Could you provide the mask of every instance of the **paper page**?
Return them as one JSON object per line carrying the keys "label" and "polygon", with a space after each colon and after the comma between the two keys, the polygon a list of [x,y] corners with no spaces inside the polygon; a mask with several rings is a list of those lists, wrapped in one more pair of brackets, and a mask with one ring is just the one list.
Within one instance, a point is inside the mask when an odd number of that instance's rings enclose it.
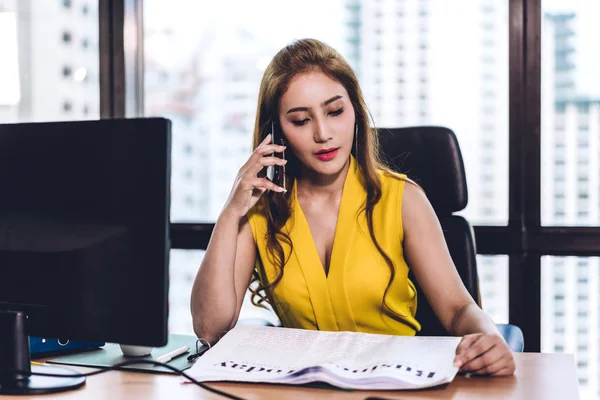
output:
{"label": "paper page", "polygon": [[304,381],[298,372],[311,367],[322,367],[309,369],[317,377],[323,373],[334,372],[340,382],[355,381],[387,381],[391,378],[401,378],[414,385],[431,384],[455,375],[458,369],[452,365],[455,350],[461,338],[450,337],[438,338],[379,335],[351,332],[329,332],[241,325],[234,328],[196,362],[189,372],[194,377],[201,380],[226,380],[256,382],[281,382]]}

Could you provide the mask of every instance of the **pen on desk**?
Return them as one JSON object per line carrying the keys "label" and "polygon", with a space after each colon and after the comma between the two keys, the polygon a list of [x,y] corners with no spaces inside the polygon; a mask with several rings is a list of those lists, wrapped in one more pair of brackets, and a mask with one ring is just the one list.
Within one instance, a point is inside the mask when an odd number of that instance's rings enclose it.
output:
{"label": "pen on desk", "polygon": [[31,365],[36,366],[48,366],[48,364],[40,362],[32,361],[31,360]]}
{"label": "pen on desk", "polygon": [[178,356],[188,352],[189,351],[189,347],[188,346],[184,346],[161,356],[157,357],[155,361],[163,363],[169,362],[169,361]]}

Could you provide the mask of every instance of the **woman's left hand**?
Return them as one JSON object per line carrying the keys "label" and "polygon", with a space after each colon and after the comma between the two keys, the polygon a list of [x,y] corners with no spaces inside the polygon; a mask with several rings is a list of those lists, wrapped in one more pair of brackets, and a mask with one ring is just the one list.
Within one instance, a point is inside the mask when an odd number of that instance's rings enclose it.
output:
{"label": "woman's left hand", "polygon": [[501,335],[497,334],[490,334],[478,333],[464,336],[456,349],[455,365],[459,367],[459,372],[467,372],[479,375],[505,376],[514,374],[515,368],[515,364],[513,354]]}

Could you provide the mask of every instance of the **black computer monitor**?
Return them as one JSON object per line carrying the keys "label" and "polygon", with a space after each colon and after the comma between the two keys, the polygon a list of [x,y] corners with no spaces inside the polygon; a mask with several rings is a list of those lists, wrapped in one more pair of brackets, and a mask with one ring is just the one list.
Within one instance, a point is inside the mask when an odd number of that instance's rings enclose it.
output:
{"label": "black computer monitor", "polygon": [[[170,120],[160,118],[68,122],[0,124],[0,393],[59,391],[70,387],[66,379],[29,376],[31,371],[27,335],[163,347],[167,342],[170,184]],[[72,381],[70,388],[83,384]]]}

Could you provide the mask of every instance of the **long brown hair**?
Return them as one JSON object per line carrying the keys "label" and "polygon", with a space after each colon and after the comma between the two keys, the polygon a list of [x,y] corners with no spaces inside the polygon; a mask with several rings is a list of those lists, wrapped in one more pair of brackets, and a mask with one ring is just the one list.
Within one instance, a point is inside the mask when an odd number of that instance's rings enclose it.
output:
{"label": "long brown hair", "polygon": [[[384,301],[395,276],[395,268],[392,260],[383,250],[374,234],[373,225],[373,209],[380,199],[382,194],[378,170],[392,171],[383,164],[379,152],[378,137],[356,76],[353,70],[339,53],[324,43],[314,39],[302,39],[291,43],[277,53],[264,72],[259,91],[257,113],[254,130],[253,148],[256,148],[270,131],[269,127],[272,119],[277,118],[279,101],[296,75],[312,71],[319,71],[343,85],[347,91],[354,110],[358,136],[355,138],[352,153],[356,159],[362,184],[367,194],[364,211],[366,215],[370,234],[374,244],[389,266],[391,276],[382,300],[382,305],[386,306],[392,313],[399,315],[389,308]],[[280,268],[276,279],[266,285],[262,285],[255,270],[252,284],[258,282],[258,286],[251,285],[253,305],[261,306],[264,301],[270,304],[268,293],[281,280],[286,262],[282,243],[289,247],[289,255],[292,251],[293,245],[290,238],[282,229],[291,214],[291,186],[285,195],[268,191],[259,199],[258,207],[266,217],[268,226],[267,239],[267,252],[271,262]],[[288,147],[285,154],[288,161],[286,168],[286,181],[293,185],[299,169],[299,161]]]}

